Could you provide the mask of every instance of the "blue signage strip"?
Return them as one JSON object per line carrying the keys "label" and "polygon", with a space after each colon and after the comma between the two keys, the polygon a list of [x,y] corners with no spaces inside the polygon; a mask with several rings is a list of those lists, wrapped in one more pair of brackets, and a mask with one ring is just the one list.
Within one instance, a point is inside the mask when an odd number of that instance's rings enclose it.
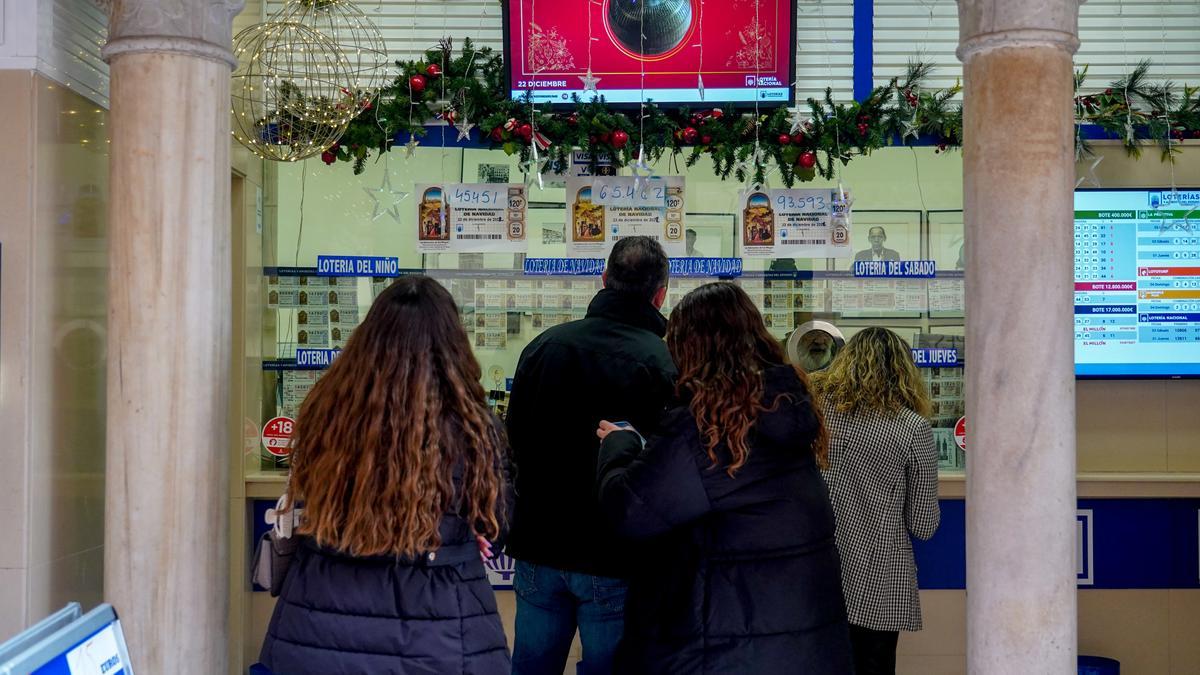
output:
{"label": "blue signage strip", "polygon": [[853,271],[855,277],[866,278],[933,278],[937,276],[935,260],[860,260],[855,261]]}
{"label": "blue signage strip", "polygon": [[1139,321],[1144,322],[1196,322],[1200,321],[1200,313],[1152,313],[1140,315]]}
{"label": "blue signage strip", "polygon": [[398,257],[353,256],[319,255],[316,271],[316,276],[329,277],[394,277],[399,276],[400,272]]}
{"label": "blue signage strip", "polygon": [[[1083,589],[1200,589],[1200,499],[1114,499],[1078,499],[1076,540],[1079,558],[1076,570],[1079,587]],[[919,586],[923,589],[965,589],[965,507],[962,499],[940,500],[942,519],[938,532],[928,541],[915,541],[913,547],[918,570]]]}
{"label": "blue signage strip", "polygon": [[299,369],[320,369],[327,368],[340,353],[341,349],[315,349],[301,348],[296,351],[295,366]]}
{"label": "blue signage strip", "polygon": [[913,348],[911,351],[915,364],[919,367],[959,367],[962,365],[959,359],[959,352],[957,348]]}
{"label": "blue signage strip", "polygon": [[605,269],[605,259],[561,258],[526,258],[524,262],[524,275],[551,276],[599,276]]}
{"label": "blue signage strip", "polygon": [[671,258],[670,262],[670,276],[675,277],[716,277],[725,278],[742,276],[743,262],[741,258]]}
{"label": "blue signage strip", "polygon": [[1137,311],[1137,305],[1074,305],[1074,314],[1135,314]]}

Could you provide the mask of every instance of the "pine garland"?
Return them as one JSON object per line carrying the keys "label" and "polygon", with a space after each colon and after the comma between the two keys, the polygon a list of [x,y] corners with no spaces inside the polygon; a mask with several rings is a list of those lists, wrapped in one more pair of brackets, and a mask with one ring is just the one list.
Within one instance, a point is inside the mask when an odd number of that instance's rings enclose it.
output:
{"label": "pine garland", "polygon": [[[339,142],[322,155],[325,162],[351,161],[359,174],[370,156],[389,151],[399,136],[421,137],[429,131],[424,122],[435,118],[449,125],[465,120],[478,125],[482,141],[529,162],[534,142],[557,171],[568,166],[573,148],[588,150],[594,163],[603,157],[622,167],[636,160],[636,148],[643,146],[650,162],[667,155],[684,156],[689,168],[708,155],[716,177],[763,183],[774,166],[785,185],[835,176],[836,166],[890,145],[910,145],[910,138],[932,139],[940,152],[962,145],[962,107],[954,99],[961,87],[934,89],[923,86],[933,69],[928,63],[911,62],[905,75],[876,88],[861,102],[836,103],[829,88],[821,99],[810,98],[795,110],[782,106],[759,113],[726,112],[721,108],[661,108],[650,101],[644,108],[644,138],[640,138],[636,112],[613,109],[602,98],[585,102],[576,98],[571,111],[553,110],[547,105],[531,105],[529,99],[512,101],[504,88],[504,66],[501,56],[466,39],[456,56],[448,38],[418,61],[397,61],[398,75],[349,126]],[[1100,93],[1078,94],[1086,77],[1086,66],[1075,74],[1077,123],[1096,126],[1121,139],[1128,153],[1137,157],[1147,142],[1159,145],[1164,161],[1172,161],[1182,137],[1200,137],[1200,97],[1196,88],[1184,87],[1180,96],[1171,83],[1148,85],[1149,62],[1143,62],[1131,73]],[[1081,133],[1076,136],[1080,157],[1092,151]],[[748,166],[755,150],[756,125],[760,161]],[[793,131],[802,115],[808,120]]]}

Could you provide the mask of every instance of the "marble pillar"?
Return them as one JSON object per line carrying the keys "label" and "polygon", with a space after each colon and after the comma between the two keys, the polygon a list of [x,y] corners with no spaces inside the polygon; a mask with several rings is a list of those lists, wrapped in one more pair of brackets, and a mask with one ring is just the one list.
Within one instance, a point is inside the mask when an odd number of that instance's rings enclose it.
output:
{"label": "marble pillar", "polygon": [[1075,401],[1073,366],[1073,112],[1072,55],[1077,48],[1078,0],[958,0],[961,36],[958,54],[964,65],[964,212],[966,228],[967,390],[967,573],[968,671],[974,675],[1076,673],[1077,634],[1076,583]]}
{"label": "marble pillar", "polygon": [[230,121],[231,25],[241,0],[111,0],[109,38],[103,53],[110,66],[110,245],[104,591],[121,618],[134,670],[145,673],[223,673],[228,671],[228,375],[230,371]]}

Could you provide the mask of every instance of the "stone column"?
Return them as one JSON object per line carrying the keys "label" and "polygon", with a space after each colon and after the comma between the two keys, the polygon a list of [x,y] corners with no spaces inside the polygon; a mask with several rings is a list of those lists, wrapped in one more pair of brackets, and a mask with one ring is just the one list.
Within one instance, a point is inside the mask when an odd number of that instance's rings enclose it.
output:
{"label": "stone column", "polygon": [[105,525],[105,597],[118,610],[130,649],[133,669],[141,673],[216,674],[228,671],[228,374],[230,370],[230,126],[231,22],[241,0],[111,0],[108,43],[102,52],[110,65],[110,258]]}
{"label": "stone column", "polygon": [[1073,112],[1072,55],[1077,48],[1078,0],[958,0],[961,36],[958,55],[964,64],[964,211],[966,228],[967,388],[967,574],[968,670],[972,675],[1063,674],[1076,672],[1077,630],[1075,566],[1075,394],[1073,368]]}

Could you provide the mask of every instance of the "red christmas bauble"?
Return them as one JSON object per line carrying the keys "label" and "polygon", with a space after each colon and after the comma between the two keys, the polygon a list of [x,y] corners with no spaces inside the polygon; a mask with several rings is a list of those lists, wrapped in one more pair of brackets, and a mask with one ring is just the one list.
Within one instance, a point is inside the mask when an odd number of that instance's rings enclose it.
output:
{"label": "red christmas bauble", "polygon": [[502,127],[495,127],[491,132],[491,138],[496,142],[501,142],[503,139],[503,131]]}
{"label": "red christmas bauble", "polygon": [[693,127],[687,127],[682,132],[682,138],[684,142],[690,144],[695,143],[699,135],[698,131]]}
{"label": "red christmas bauble", "polygon": [[438,77],[441,73],[441,69],[439,65],[435,63],[430,63],[425,71],[429,77]]}
{"label": "red christmas bauble", "polygon": [[611,143],[612,139],[612,132],[604,132],[600,134],[599,138],[602,143]]}
{"label": "red christmas bauble", "polygon": [[413,94],[419,94],[424,91],[426,84],[426,80],[424,76],[420,75],[413,75],[409,80],[409,86]]}
{"label": "red christmas bauble", "polygon": [[531,124],[525,123],[520,125],[518,129],[518,134],[527,142],[532,138],[533,130]]}
{"label": "red christmas bauble", "polygon": [[778,138],[779,145],[788,145],[791,141],[791,137],[787,134],[780,134]]}
{"label": "red christmas bauble", "polygon": [[802,143],[804,136],[800,133],[796,133],[791,136],[792,143],[798,144]]}
{"label": "red christmas bauble", "polygon": [[707,145],[711,144],[712,140],[712,136],[707,134],[700,137],[700,141],[702,145]]}
{"label": "red christmas bauble", "polygon": [[629,142],[629,136],[627,132],[618,129],[611,133],[611,142],[614,148],[619,149],[623,148]]}
{"label": "red christmas bauble", "polygon": [[578,120],[578,113],[572,113],[567,117],[567,122],[572,125],[577,124]]}
{"label": "red christmas bauble", "polygon": [[809,169],[814,167],[816,163],[816,154],[812,151],[806,151],[801,153],[798,159],[798,163],[802,168]]}
{"label": "red christmas bauble", "polygon": [[321,160],[328,165],[334,164],[337,160],[336,153],[332,149],[322,152],[321,156]]}

